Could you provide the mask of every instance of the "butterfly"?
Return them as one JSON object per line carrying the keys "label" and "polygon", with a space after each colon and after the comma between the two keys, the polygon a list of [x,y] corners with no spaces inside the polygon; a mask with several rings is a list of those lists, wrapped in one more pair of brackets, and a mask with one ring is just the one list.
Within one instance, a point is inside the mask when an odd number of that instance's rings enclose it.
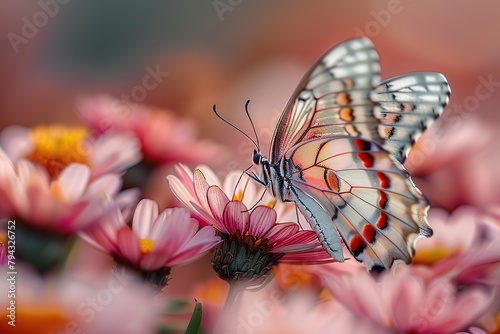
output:
{"label": "butterfly", "polygon": [[338,44],[325,53],[303,78],[281,115],[272,139],[269,160],[260,153],[260,149],[254,151],[252,161],[261,168],[261,177],[253,177],[270,189],[273,195],[285,202],[295,202],[299,210],[316,233],[324,249],[337,261],[344,261],[342,241],[355,259],[362,261],[369,270],[381,270],[391,267],[395,260],[411,262],[415,240],[420,236],[432,236],[432,230],[427,221],[428,202],[413,182],[403,165],[410,148],[427,127],[439,117],[448,102],[451,91],[446,78],[440,73],[412,73],[381,81],[378,55],[369,39],[357,38]]}

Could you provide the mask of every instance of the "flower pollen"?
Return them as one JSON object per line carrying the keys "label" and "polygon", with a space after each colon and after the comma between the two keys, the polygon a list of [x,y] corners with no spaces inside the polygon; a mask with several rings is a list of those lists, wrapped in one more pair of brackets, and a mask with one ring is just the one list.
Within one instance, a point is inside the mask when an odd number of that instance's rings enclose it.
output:
{"label": "flower pollen", "polygon": [[275,197],[270,200],[269,201],[266,206],[271,209],[275,209],[274,208],[277,202],[277,198]]}
{"label": "flower pollen", "polygon": [[154,240],[146,239],[141,239],[143,238],[139,239],[139,243],[142,255],[147,254],[151,252],[154,246]]}
{"label": "flower pollen", "polygon": [[69,127],[57,125],[51,126],[39,126],[32,129],[30,134],[33,145],[33,150],[25,158],[43,166],[48,172],[51,178],[55,179],[65,167],[72,163],[88,164],[88,156],[85,148],[84,141],[87,135],[87,131],[81,127]]}
{"label": "flower pollen", "polygon": [[422,250],[417,251],[413,257],[412,263],[414,264],[431,265],[449,257],[460,252],[460,249],[451,249],[444,247],[436,247],[428,249]]}
{"label": "flower pollen", "polygon": [[244,197],[244,191],[242,190],[239,191],[234,193],[233,198],[232,196],[232,201],[237,201],[242,202]]}

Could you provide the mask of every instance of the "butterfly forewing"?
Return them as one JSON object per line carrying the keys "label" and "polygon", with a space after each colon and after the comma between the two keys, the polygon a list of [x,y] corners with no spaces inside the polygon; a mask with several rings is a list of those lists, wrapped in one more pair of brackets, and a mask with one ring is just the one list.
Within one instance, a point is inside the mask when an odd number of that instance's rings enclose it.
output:
{"label": "butterfly forewing", "polygon": [[368,268],[381,267],[388,269],[397,258],[406,262],[411,261],[413,242],[419,235],[430,236],[432,231],[426,220],[427,202],[414,184],[402,164],[410,147],[416,139],[441,113],[449,98],[450,89],[443,75],[435,73],[414,73],[380,82],[378,56],[371,42],[366,37],[341,43],[327,52],[304,77],[281,116],[273,137],[269,162],[273,187],[283,201],[294,201],[317,234],[325,249],[337,260],[344,261],[341,240],[357,260],[363,261]]}
{"label": "butterfly forewing", "polygon": [[293,95],[279,121],[273,137],[270,156],[272,161],[279,161],[287,149],[299,142],[314,138],[339,135],[346,135],[357,136],[361,134],[378,141],[378,121],[373,117],[367,118],[362,115],[373,114],[373,105],[369,98],[372,91],[380,82],[378,56],[371,42],[367,39],[361,38],[342,43],[328,51],[313,67],[305,76],[298,88]]}

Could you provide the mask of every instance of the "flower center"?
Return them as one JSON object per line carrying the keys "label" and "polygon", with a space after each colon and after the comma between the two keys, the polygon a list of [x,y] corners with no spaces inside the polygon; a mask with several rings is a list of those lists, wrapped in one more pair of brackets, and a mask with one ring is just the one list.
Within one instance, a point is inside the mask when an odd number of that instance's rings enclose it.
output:
{"label": "flower center", "polygon": [[267,240],[257,240],[253,235],[241,235],[240,230],[231,235],[217,231],[217,234],[221,237],[222,241],[214,250],[212,258],[212,266],[220,278],[228,282],[245,282],[255,284],[259,284],[263,282],[271,272],[272,267],[277,264],[284,254],[270,252],[271,247],[267,244]]}
{"label": "flower center", "polygon": [[451,255],[459,253],[459,249],[450,249],[442,246],[440,247],[436,247],[417,251],[413,257],[413,264],[431,265],[451,256]]}
{"label": "flower center", "polygon": [[154,244],[154,240],[146,239],[139,239],[139,243],[142,254],[147,254],[151,252],[153,248]]}
{"label": "flower center", "polygon": [[32,129],[30,134],[33,145],[33,150],[28,154],[26,158],[45,167],[52,179],[57,178],[61,171],[67,166],[72,163],[88,164],[88,156],[84,141],[87,135],[87,131],[81,127],[69,127],[58,125],[50,126],[39,126]]}

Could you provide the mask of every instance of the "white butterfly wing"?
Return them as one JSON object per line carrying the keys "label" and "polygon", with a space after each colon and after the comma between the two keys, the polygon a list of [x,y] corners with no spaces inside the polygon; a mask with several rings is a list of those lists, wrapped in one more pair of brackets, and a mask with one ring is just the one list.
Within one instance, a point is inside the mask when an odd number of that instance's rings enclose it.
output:
{"label": "white butterfly wing", "polygon": [[312,139],[288,151],[283,160],[289,173],[287,179],[289,183],[289,200],[295,201],[301,211],[316,232],[325,249],[339,261],[343,260],[342,249],[336,230],[347,247],[356,259],[364,262],[369,269],[376,267],[389,268],[397,258],[410,263],[413,241],[420,235],[431,235],[432,231],[426,220],[427,202],[420,192],[416,189],[404,167],[387,151],[375,143],[363,139],[344,136]]}
{"label": "white butterfly wing", "polygon": [[330,50],[319,60],[305,76],[294,93],[281,116],[274,134],[270,154],[271,161],[277,162],[284,154],[287,149],[300,142],[313,138],[340,135],[362,136],[376,141],[380,140],[378,133],[379,121],[373,117],[373,104],[369,98],[372,91],[380,83],[378,56],[370,40],[366,38],[360,38],[341,43]]}
{"label": "white butterfly wing", "polygon": [[[426,221],[427,202],[415,186],[402,165],[408,151],[416,138],[441,113],[449,98],[450,90],[445,78],[438,73],[415,73],[380,82],[378,56],[370,40],[366,38],[359,38],[342,43],[328,51],[304,77],[281,116],[273,138],[270,155],[272,165],[285,165],[282,175],[273,175],[287,182],[276,182],[284,187],[280,192],[282,200],[295,201],[325,247],[335,259],[343,260],[342,249],[337,232],[353,255],[370,268],[377,266],[388,268],[396,258],[407,262],[411,260],[413,242],[419,234],[429,236],[432,232]],[[347,187],[335,190],[334,180]]]}
{"label": "white butterfly wing", "polygon": [[396,159],[403,163],[412,145],[431,123],[435,121],[441,114],[444,108],[448,103],[451,91],[446,79],[441,73],[412,73],[387,80],[381,83],[370,95],[371,100],[375,103],[374,114],[382,123],[379,127],[379,135],[384,139],[383,147],[393,154]]}

